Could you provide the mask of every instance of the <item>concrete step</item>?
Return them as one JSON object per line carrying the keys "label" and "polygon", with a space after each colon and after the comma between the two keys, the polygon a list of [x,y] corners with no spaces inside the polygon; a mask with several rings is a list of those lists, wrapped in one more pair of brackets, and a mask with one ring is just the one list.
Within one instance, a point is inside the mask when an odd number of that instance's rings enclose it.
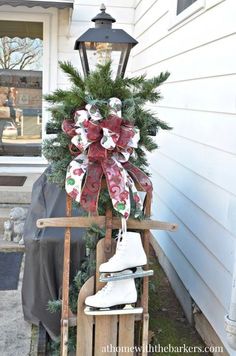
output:
{"label": "concrete step", "polygon": [[1,238],[0,239],[0,252],[23,252],[25,251],[25,247],[24,245],[20,245],[11,241],[6,241]]}
{"label": "concrete step", "polygon": [[[31,195],[33,183],[35,182],[40,175],[41,174],[35,173],[31,173],[29,174],[23,174],[27,176],[27,178],[23,186],[0,186],[0,204],[13,204],[17,205],[22,204],[29,204],[31,200]],[[4,175],[15,176],[20,174],[6,174]]]}

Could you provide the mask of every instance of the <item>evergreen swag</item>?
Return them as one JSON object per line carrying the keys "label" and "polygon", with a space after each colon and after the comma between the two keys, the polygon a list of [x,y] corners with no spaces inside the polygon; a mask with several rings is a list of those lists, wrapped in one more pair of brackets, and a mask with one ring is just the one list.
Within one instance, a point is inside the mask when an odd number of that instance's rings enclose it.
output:
{"label": "evergreen swag", "polygon": [[[73,115],[76,110],[84,108],[87,103],[97,105],[104,119],[108,114],[107,102],[110,97],[118,97],[122,102],[122,116],[131,122],[140,129],[140,138],[139,145],[130,161],[145,172],[148,165],[145,153],[145,150],[152,151],[158,147],[150,135],[150,133],[155,132],[160,128],[166,130],[171,129],[166,123],[158,119],[153,112],[144,106],[148,103],[157,103],[161,98],[160,93],[157,89],[169,76],[168,71],[150,79],[146,79],[145,75],[129,78],[117,77],[114,81],[111,77],[111,62],[104,65],[98,65],[96,70],[83,79],[75,67],[69,62],[60,62],[60,67],[66,75],[68,75],[72,84],[71,88],[68,90],[57,89],[51,94],[46,95],[45,98],[50,104],[48,109],[51,113],[52,118],[47,126],[47,132],[57,132],[56,137],[45,140],[43,144],[43,154],[51,164],[51,172],[48,177],[50,181],[64,188],[67,167],[73,158],[70,153],[68,146],[70,142],[70,138],[61,130],[61,126],[64,119],[73,119]],[[94,270],[95,255],[94,254],[97,240],[104,236],[104,232],[95,226],[87,230],[85,238],[86,248],[88,252],[87,257],[77,274],[70,288],[70,306],[73,312],[76,312],[77,296],[80,289],[84,282],[93,274]],[[99,214],[104,214],[104,203],[110,201],[110,207],[112,207],[107,190],[103,190],[100,194],[98,210],[99,208]],[[52,312],[58,311],[61,306],[60,301],[50,301],[47,308]],[[75,348],[75,331],[71,329],[71,349]],[[131,210],[131,216],[135,213]]]}

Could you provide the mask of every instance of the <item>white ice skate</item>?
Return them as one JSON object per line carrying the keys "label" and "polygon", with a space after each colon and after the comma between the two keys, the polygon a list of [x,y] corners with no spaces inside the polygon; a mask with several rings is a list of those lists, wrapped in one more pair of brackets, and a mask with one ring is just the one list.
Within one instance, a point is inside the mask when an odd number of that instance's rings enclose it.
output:
{"label": "white ice skate", "polygon": [[[120,230],[117,243],[116,252],[114,256],[107,262],[100,265],[99,272],[101,273],[100,280],[102,282],[113,281],[123,279],[135,278],[139,278],[153,275],[153,270],[143,270],[142,266],[147,264],[147,259],[142,243],[141,238],[139,233],[133,232],[127,232],[123,230]],[[133,274],[127,273],[120,274],[115,272],[125,271],[123,270],[133,270]]]}
{"label": "white ice skate", "polygon": [[[143,312],[143,308],[134,308],[131,304],[136,303],[137,299],[137,293],[134,281],[134,279],[130,279],[126,280],[120,280],[109,282],[99,291],[95,295],[87,297],[85,301],[86,307],[84,311],[86,315],[106,315],[129,314],[140,314]],[[130,273],[132,275],[132,271],[125,271],[118,274]]]}

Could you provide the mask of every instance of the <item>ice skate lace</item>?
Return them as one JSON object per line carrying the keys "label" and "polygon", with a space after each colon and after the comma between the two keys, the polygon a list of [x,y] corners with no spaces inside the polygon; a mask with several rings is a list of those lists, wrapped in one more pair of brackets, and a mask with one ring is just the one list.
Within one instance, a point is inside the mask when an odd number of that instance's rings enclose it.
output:
{"label": "ice skate lace", "polygon": [[116,250],[116,254],[108,260],[111,261],[112,261],[117,258],[117,255],[121,254],[126,250],[127,242],[126,238],[127,230],[127,224],[126,220],[122,217],[121,221],[122,223],[122,228],[120,229],[118,234],[116,238],[117,244]]}
{"label": "ice skate lace", "polygon": [[102,289],[97,292],[98,295],[105,294],[107,294],[111,292],[113,285],[113,283],[112,282],[108,282]]}

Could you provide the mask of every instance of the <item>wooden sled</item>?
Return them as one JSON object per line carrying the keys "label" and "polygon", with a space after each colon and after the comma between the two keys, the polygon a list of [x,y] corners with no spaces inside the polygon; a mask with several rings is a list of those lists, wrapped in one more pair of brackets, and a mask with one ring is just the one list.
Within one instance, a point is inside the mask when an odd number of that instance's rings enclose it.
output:
{"label": "wooden sled", "polygon": [[[112,230],[121,228],[121,219],[112,216],[112,212],[108,209],[105,216],[75,217],[71,217],[72,205],[71,197],[67,196],[66,209],[66,217],[38,219],[37,224],[38,228],[55,227],[65,227],[64,252],[62,306],[61,329],[61,356],[68,356],[68,336],[69,326],[77,325],[77,335],[76,356],[103,356],[108,354],[112,356],[137,355],[147,356],[148,344],[148,329],[149,325],[148,302],[148,277],[142,278],[141,297],[137,305],[143,309],[143,314],[113,315],[107,315],[91,316],[84,313],[85,306],[84,302],[87,296],[94,294],[105,285],[99,281],[99,268],[100,264],[107,261],[115,252],[115,242],[112,238]],[[77,316],[73,315],[69,308],[69,277],[70,255],[70,228],[75,227],[81,228],[90,226],[96,224],[101,227],[105,227],[106,231],[105,237],[98,242],[96,250],[96,275],[87,280],[80,290],[78,297],[78,301]],[[147,257],[149,256],[149,245],[150,229],[154,229],[175,231],[178,225],[164,222],[150,220],[151,210],[151,193],[147,193],[144,202],[144,212],[147,217],[145,220],[128,219],[127,224],[127,229],[141,230],[143,244]],[[133,351],[134,346],[142,347],[142,351],[138,352]],[[141,191],[140,186],[137,185],[138,190]],[[144,267],[148,270],[148,265]]]}

